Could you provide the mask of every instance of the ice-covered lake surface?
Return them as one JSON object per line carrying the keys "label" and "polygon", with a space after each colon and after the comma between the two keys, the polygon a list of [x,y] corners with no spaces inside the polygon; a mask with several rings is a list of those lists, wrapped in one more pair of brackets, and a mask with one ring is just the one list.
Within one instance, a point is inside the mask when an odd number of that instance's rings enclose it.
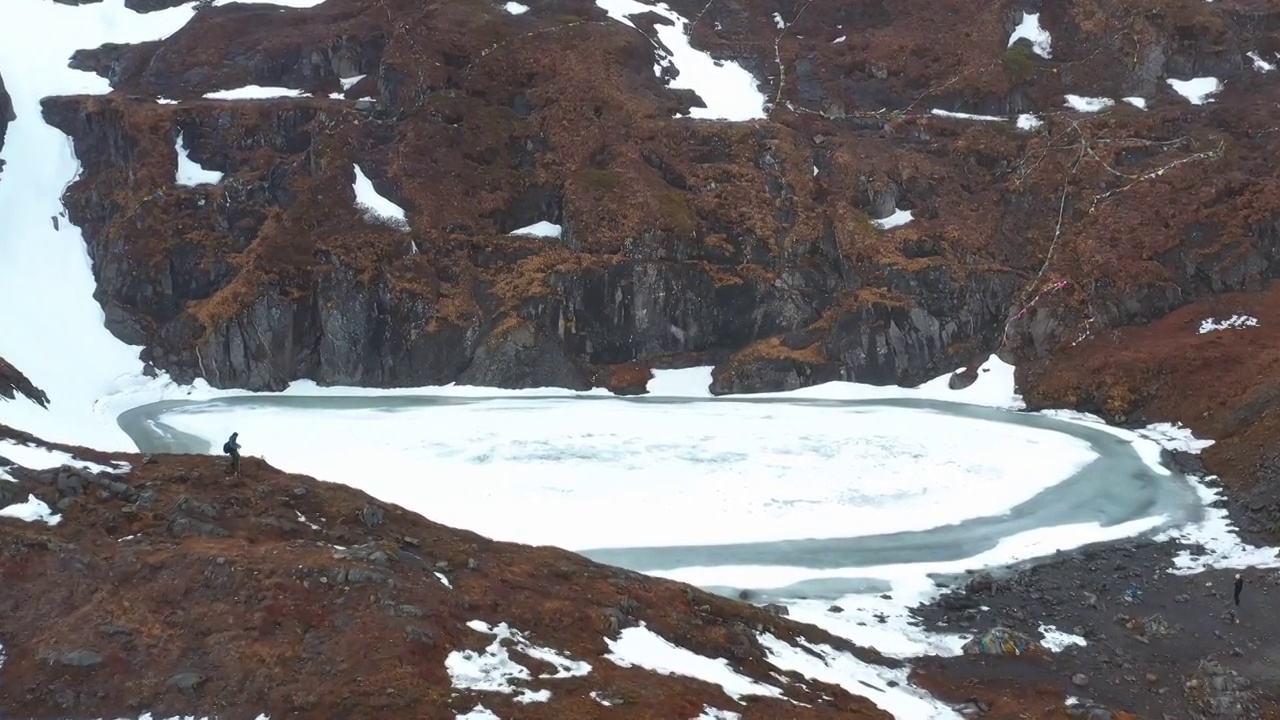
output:
{"label": "ice-covered lake surface", "polygon": [[[1010,369],[993,359],[979,383],[947,402],[944,377],[918,391],[842,384],[782,395],[710,398],[699,370],[673,372],[653,384],[664,396],[630,398],[539,391],[514,393],[476,388],[444,388],[437,396],[388,391],[375,395],[345,395],[335,390],[153,402],[125,411],[118,424],[146,452],[211,452],[236,431],[245,451],[283,468],[355,486],[442,523],[504,540],[561,546],[601,561],[735,595],[743,593],[792,605],[792,615],[839,624],[845,619],[825,611],[832,603],[898,615],[899,639],[874,638],[886,653],[953,652],[959,638],[913,637],[905,627],[906,608],[936,592],[932,579],[974,568],[1020,561],[1095,542],[1149,532],[1199,520],[1203,507],[1189,480],[1161,466],[1155,442],[1097,424],[1017,411],[992,399],[1012,398]],[[867,642],[867,631],[845,628],[844,634]],[[693,381],[670,385],[672,376]]]}

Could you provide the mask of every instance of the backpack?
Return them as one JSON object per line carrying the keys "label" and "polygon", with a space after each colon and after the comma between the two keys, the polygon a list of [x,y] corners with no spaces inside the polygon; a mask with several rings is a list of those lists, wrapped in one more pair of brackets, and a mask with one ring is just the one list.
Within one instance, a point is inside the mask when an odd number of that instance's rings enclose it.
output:
{"label": "backpack", "polygon": [[226,454],[234,454],[235,450],[234,446],[230,440],[229,440],[223,444],[223,452]]}

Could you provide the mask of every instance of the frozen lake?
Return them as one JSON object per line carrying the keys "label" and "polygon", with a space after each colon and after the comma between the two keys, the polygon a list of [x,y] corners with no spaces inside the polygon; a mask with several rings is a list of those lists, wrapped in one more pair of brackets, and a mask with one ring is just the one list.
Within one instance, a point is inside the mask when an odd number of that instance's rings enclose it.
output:
{"label": "frozen lake", "polygon": [[192,401],[171,399],[124,411],[118,422],[143,452],[211,452],[236,430],[247,455],[259,455],[278,467],[357,487],[437,521],[503,540],[556,545],[610,564],[682,580],[731,595],[750,589],[757,597],[792,603],[862,599],[897,590],[903,604],[925,592],[928,576],[1029,559],[1103,540],[1149,532],[1198,520],[1204,508],[1185,477],[1156,465],[1113,429],[1036,414],[925,398],[866,399],[610,397],[274,396],[259,395]]}

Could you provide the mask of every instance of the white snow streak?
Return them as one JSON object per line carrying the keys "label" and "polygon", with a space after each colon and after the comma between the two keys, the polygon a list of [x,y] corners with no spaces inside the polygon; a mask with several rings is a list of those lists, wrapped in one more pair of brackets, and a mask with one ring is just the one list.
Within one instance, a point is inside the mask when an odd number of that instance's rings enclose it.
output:
{"label": "white snow streak", "polygon": [[301,97],[305,95],[303,91],[291,88],[264,86],[250,85],[239,88],[216,91],[204,94],[203,98],[214,100],[256,100]]}
{"label": "white snow streak", "polygon": [[793,671],[810,678],[842,687],[852,694],[868,698],[879,707],[900,720],[959,720],[962,716],[908,684],[909,668],[892,669],[862,661],[851,654],[826,645],[800,640],[804,648],[797,647],[770,634],[757,632],[757,637],[767,653],[767,661],[783,671]]}
{"label": "white snow streak", "polygon": [[776,687],[762,684],[735,671],[726,660],[709,658],[674,644],[642,625],[623,629],[616,640],[606,638],[606,642],[611,651],[603,657],[622,667],[640,667],[662,674],[690,677],[720,686],[726,694],[735,699],[749,695],[773,697],[782,697],[782,691]]}
{"label": "white snow streak", "polygon": [[359,164],[355,164],[353,188],[357,206],[365,215],[368,220],[389,225],[406,232],[409,228],[405,210],[395,203],[378,192],[369,178],[363,171]]}

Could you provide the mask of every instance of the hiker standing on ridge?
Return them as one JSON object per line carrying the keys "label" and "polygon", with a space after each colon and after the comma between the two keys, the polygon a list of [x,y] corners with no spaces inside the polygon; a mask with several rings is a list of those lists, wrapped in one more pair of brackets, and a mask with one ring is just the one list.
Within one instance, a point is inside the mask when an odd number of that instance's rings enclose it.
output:
{"label": "hiker standing on ridge", "polygon": [[228,471],[234,473],[238,478],[240,471],[240,457],[239,452],[240,446],[237,440],[238,436],[238,432],[233,432],[226,443],[223,446],[223,452],[230,455],[231,459],[228,467]]}

